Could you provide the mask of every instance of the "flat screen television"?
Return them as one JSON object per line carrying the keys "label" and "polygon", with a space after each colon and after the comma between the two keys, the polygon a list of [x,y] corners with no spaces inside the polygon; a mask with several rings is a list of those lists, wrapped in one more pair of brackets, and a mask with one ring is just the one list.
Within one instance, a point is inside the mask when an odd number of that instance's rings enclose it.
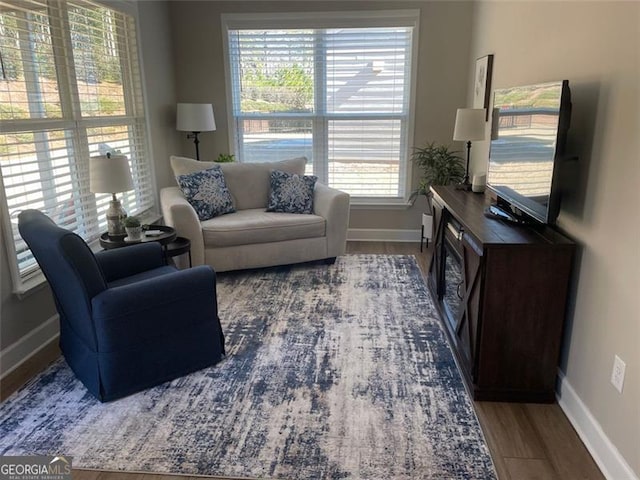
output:
{"label": "flat screen television", "polygon": [[534,223],[553,224],[559,212],[560,202],[559,168],[566,155],[566,143],[571,114],[571,100],[568,80],[494,90],[492,133],[486,186],[498,196],[498,202],[487,209],[487,215],[519,223]]}

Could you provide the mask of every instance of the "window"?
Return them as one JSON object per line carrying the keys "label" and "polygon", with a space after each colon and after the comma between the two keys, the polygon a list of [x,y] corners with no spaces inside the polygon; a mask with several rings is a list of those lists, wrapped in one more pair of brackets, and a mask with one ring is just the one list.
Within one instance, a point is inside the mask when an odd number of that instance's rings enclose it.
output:
{"label": "window", "polygon": [[106,227],[105,213],[110,199],[110,194],[95,195],[89,191],[89,156],[118,152],[128,156],[135,187],[133,191],[118,194],[124,207],[132,215],[153,207],[154,199],[153,184],[147,159],[146,130],[134,18],[130,15],[83,0],[64,1],[12,0],[0,4],[0,158],[2,204],[5,232],[9,254],[16,261],[13,270],[16,292],[24,291],[40,274],[36,262],[18,233],[17,213],[30,208],[43,210],[60,225],[75,231],[88,241],[95,240]]}
{"label": "window", "polygon": [[266,162],[305,155],[310,161],[306,172],[316,174],[321,182],[350,193],[356,203],[406,203],[410,180],[408,146],[412,133],[411,93],[418,18],[418,11],[296,14],[274,16],[228,15],[223,17],[226,34],[231,121],[234,150],[240,160],[250,162]]}

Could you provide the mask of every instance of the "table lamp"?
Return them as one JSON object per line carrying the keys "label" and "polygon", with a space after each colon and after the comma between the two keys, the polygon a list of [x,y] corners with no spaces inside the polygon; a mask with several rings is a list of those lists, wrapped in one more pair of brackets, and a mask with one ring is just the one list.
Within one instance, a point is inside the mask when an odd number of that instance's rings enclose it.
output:
{"label": "table lamp", "polygon": [[105,155],[90,157],[90,191],[94,193],[112,193],[112,198],[106,213],[108,232],[109,237],[125,236],[125,231],[122,221],[127,215],[120,202],[116,197],[116,193],[129,191],[134,188],[131,174],[127,157],[123,155],[113,155],[109,153]]}
{"label": "table lamp", "polygon": [[189,139],[194,139],[194,143],[196,148],[196,159],[199,160],[199,141],[198,136],[201,132],[208,131],[215,131],[216,127],[212,104],[186,103],[177,103],[177,130],[191,132],[187,137]]}
{"label": "table lamp", "polygon": [[460,108],[457,111],[453,137],[454,141],[467,141],[467,154],[465,174],[462,182],[458,186],[459,189],[471,190],[471,184],[469,181],[469,175],[470,153],[472,141],[485,139],[485,109]]}

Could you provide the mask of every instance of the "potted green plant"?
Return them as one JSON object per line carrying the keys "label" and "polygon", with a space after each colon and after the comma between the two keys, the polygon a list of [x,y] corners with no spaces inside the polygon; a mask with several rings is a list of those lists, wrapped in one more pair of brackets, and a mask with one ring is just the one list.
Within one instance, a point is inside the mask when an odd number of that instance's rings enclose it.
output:
{"label": "potted green plant", "polygon": [[459,156],[457,151],[451,151],[449,146],[443,145],[438,145],[434,142],[430,142],[424,147],[415,147],[412,156],[413,163],[421,169],[423,173],[417,188],[410,197],[414,198],[419,195],[424,195],[429,199],[430,185],[447,185],[461,182],[465,173],[464,162],[463,158]]}
{"label": "potted green plant", "polygon": [[415,147],[412,156],[412,162],[423,171],[417,189],[412,192],[410,199],[415,200],[419,195],[424,195],[427,201],[428,209],[422,216],[422,227],[421,250],[422,248],[422,240],[426,238],[427,244],[433,235],[433,209],[431,205],[431,199],[430,186],[435,185],[447,185],[461,182],[465,174],[464,162],[463,158],[459,156],[457,151],[451,151],[449,146],[443,145],[438,145],[434,142],[430,142],[424,147]]}
{"label": "potted green plant", "polygon": [[137,241],[141,240],[142,234],[142,226],[140,221],[137,217],[133,216],[129,216],[124,219],[124,226],[127,233],[127,241]]}
{"label": "potted green plant", "polygon": [[217,163],[231,163],[235,161],[235,158],[233,154],[222,154],[221,152],[215,161]]}

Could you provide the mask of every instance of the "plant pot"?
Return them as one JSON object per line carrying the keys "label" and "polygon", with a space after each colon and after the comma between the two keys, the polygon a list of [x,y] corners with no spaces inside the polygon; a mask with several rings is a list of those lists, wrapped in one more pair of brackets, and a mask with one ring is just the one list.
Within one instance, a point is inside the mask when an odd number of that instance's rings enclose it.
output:
{"label": "plant pot", "polygon": [[143,227],[140,226],[136,227],[125,227],[125,228],[127,235],[127,240],[130,241],[140,241],[142,238],[142,228]]}
{"label": "plant pot", "polygon": [[423,238],[427,240],[427,241],[433,239],[433,216],[428,213],[423,213],[422,216]]}
{"label": "plant pot", "polygon": [[423,252],[423,242],[426,241],[427,248],[429,243],[433,236],[433,216],[427,213],[423,213],[422,216],[421,234],[420,245],[420,251]]}

